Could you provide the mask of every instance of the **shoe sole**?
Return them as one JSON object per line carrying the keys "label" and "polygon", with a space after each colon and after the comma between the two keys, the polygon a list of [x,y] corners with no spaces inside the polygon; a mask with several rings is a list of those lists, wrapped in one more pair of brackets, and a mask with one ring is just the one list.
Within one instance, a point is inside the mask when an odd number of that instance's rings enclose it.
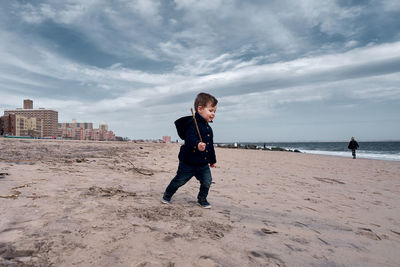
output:
{"label": "shoe sole", "polygon": [[161,203],[164,204],[172,204],[170,202],[163,200],[161,200]]}
{"label": "shoe sole", "polygon": [[199,206],[205,209],[211,209],[211,205],[207,206],[203,206],[198,203]]}

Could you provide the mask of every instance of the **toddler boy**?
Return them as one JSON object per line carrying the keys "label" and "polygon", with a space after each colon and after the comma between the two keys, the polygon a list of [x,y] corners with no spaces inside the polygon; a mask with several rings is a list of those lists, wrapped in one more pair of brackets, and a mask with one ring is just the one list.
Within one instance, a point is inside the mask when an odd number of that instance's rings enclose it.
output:
{"label": "toddler boy", "polygon": [[[213,121],[217,107],[218,100],[212,95],[205,93],[199,93],[196,98],[194,104],[196,121],[190,116],[180,118],[175,123],[179,136],[186,142],[181,147],[178,157],[179,159],[179,164],[176,176],[171,181],[165,191],[162,199],[162,203],[169,204],[174,193],[194,176],[200,183],[200,189],[197,197],[199,205],[204,208],[212,208],[207,199],[208,194],[212,180],[210,168],[216,166],[216,159],[213,142],[213,133],[209,122]],[[201,136],[201,139],[196,128],[196,123]]]}

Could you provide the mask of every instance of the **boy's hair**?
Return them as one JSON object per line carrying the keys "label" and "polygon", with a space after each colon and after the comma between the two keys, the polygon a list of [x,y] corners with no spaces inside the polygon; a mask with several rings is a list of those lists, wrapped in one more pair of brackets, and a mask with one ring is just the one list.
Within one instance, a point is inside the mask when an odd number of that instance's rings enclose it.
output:
{"label": "boy's hair", "polygon": [[209,94],[205,93],[201,92],[203,93],[199,93],[196,98],[194,104],[194,105],[196,112],[199,106],[205,107],[208,104],[210,103],[212,107],[215,107],[217,105],[218,101],[215,97]]}

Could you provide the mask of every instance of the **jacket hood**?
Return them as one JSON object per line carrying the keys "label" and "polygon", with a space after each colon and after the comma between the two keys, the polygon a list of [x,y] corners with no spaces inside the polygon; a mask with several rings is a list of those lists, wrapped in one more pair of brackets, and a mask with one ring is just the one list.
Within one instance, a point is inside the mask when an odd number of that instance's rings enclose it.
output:
{"label": "jacket hood", "polygon": [[[188,128],[193,122],[193,116],[186,116],[180,118],[174,122],[175,126],[176,126],[177,132],[179,136],[182,140],[185,140],[185,135]],[[206,122],[202,116],[196,112],[195,115],[198,124],[199,123],[206,123]]]}
{"label": "jacket hood", "polygon": [[193,121],[193,117],[191,116],[186,116],[180,118],[174,122],[177,130],[177,132],[180,138],[183,140],[185,139],[185,134],[188,128]]}

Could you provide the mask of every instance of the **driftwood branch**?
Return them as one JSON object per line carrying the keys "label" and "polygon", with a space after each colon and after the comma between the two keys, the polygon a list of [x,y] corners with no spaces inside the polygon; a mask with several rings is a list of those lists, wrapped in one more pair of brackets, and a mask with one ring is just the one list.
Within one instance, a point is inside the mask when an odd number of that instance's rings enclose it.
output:
{"label": "driftwood branch", "polygon": [[139,169],[129,160],[118,155],[117,155],[119,158],[131,164],[133,169],[137,172],[143,175],[150,176],[154,175],[154,173],[153,172],[147,173],[143,172]]}

